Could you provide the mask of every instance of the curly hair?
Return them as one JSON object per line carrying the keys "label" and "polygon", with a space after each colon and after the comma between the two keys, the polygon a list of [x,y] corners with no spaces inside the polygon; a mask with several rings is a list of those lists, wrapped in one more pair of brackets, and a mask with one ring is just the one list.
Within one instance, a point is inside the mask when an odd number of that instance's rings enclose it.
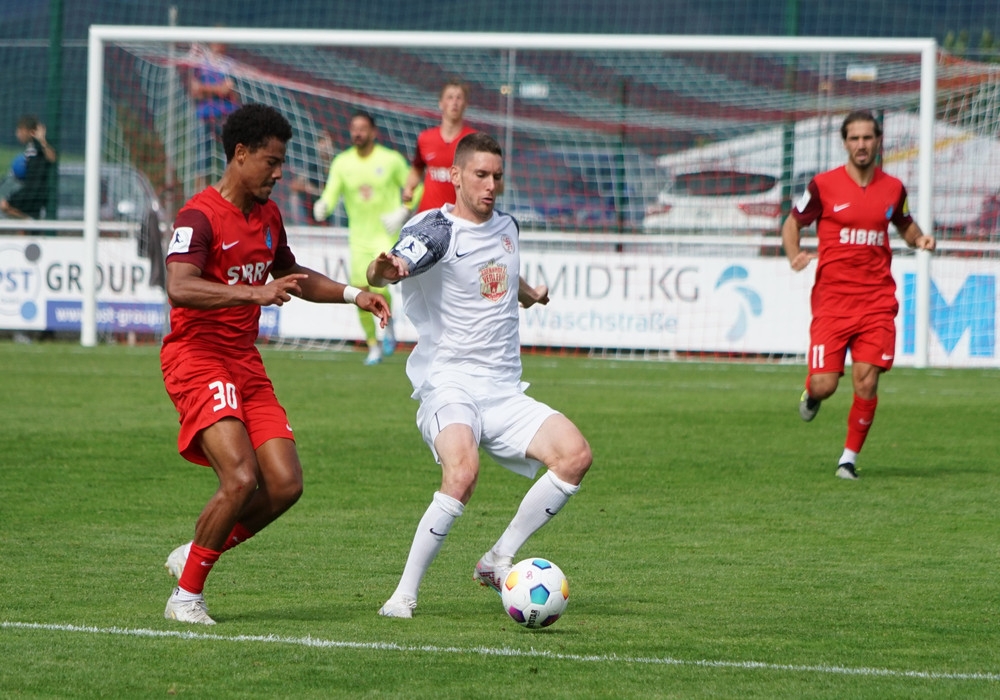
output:
{"label": "curly hair", "polygon": [[262,147],[272,138],[276,138],[285,143],[292,139],[293,133],[290,123],[279,111],[268,105],[251,103],[242,106],[230,114],[223,125],[222,140],[227,162],[233,159],[238,144],[242,144],[252,151]]}

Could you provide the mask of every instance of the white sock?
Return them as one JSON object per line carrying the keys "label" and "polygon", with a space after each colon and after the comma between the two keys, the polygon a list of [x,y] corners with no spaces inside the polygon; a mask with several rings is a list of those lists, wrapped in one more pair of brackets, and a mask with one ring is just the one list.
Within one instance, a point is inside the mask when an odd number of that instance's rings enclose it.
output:
{"label": "white sock", "polygon": [[851,450],[845,448],[843,453],[838,463],[838,465],[847,463],[856,464],[858,453]]}
{"label": "white sock", "polygon": [[202,593],[193,593],[177,586],[172,594],[171,598],[176,601],[181,602],[188,602],[200,600],[204,598]]}
{"label": "white sock", "polygon": [[524,497],[517,512],[504,533],[491,550],[496,558],[512,558],[528,539],[533,534],[544,525],[568,502],[569,498],[579,490],[579,485],[573,485],[559,479],[551,471],[547,472],[535,482]]}
{"label": "white sock", "polygon": [[393,596],[405,595],[415,599],[422,578],[442,547],[444,540],[456,518],[462,515],[464,507],[460,501],[440,492],[435,492],[433,499],[418,525],[401,579]]}

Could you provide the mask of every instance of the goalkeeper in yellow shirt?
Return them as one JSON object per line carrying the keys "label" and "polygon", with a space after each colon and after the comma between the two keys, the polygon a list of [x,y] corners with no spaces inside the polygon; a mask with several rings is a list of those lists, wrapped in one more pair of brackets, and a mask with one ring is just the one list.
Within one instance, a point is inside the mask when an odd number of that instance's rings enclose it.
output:
{"label": "goalkeeper in yellow shirt", "polygon": [[[402,226],[410,216],[412,206],[419,202],[421,191],[415,192],[413,202],[403,203],[400,194],[409,173],[409,165],[403,155],[376,142],[377,128],[372,114],[360,111],[351,116],[349,131],[353,147],[334,157],[325,188],[313,208],[314,218],[318,223],[328,218],[342,197],[348,220],[350,267],[350,285],[382,295],[391,308],[391,297],[387,288],[369,288],[366,276],[368,262],[392,247]],[[359,316],[369,349],[365,365],[375,365],[394,351],[396,342],[391,324],[386,326],[381,347],[377,339],[374,316],[359,309]]]}

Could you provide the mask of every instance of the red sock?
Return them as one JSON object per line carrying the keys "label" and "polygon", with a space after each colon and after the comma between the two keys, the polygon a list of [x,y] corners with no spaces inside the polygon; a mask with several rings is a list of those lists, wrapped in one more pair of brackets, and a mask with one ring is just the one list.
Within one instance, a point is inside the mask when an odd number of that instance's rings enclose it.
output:
{"label": "red sock", "polygon": [[255,533],[251,532],[244,526],[240,523],[238,521],[229,535],[223,547],[222,551],[225,552],[252,537]]}
{"label": "red sock", "polygon": [[183,572],[178,585],[183,589],[191,593],[198,594],[203,592],[205,581],[212,568],[222,553],[192,544]]}
{"label": "red sock", "polygon": [[870,400],[863,399],[855,394],[848,418],[848,427],[845,448],[860,453],[874,418],[878,400],[877,396]]}

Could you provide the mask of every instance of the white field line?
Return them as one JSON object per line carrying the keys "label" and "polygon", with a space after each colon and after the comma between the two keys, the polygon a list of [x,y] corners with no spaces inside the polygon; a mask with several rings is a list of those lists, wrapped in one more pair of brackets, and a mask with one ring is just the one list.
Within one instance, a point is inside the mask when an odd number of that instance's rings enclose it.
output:
{"label": "white field line", "polygon": [[433,654],[471,654],[485,656],[536,658],[583,663],[635,664],[775,671],[795,673],[811,673],[867,677],[906,678],[929,680],[947,680],[1000,682],[1000,673],[924,671],[818,665],[779,664],[749,661],[704,660],[688,660],[665,657],[638,657],[611,655],[586,655],[558,653],[533,649],[524,650],[505,647],[443,647],[431,645],[404,645],[388,642],[356,642],[329,640],[312,637],[284,637],[272,635],[239,635],[231,636],[198,632],[110,627],[105,628],[62,624],[46,624],[2,621],[0,629],[34,630],[139,637],[218,641],[236,643],[281,644],[317,648],[349,649],[410,652]]}

